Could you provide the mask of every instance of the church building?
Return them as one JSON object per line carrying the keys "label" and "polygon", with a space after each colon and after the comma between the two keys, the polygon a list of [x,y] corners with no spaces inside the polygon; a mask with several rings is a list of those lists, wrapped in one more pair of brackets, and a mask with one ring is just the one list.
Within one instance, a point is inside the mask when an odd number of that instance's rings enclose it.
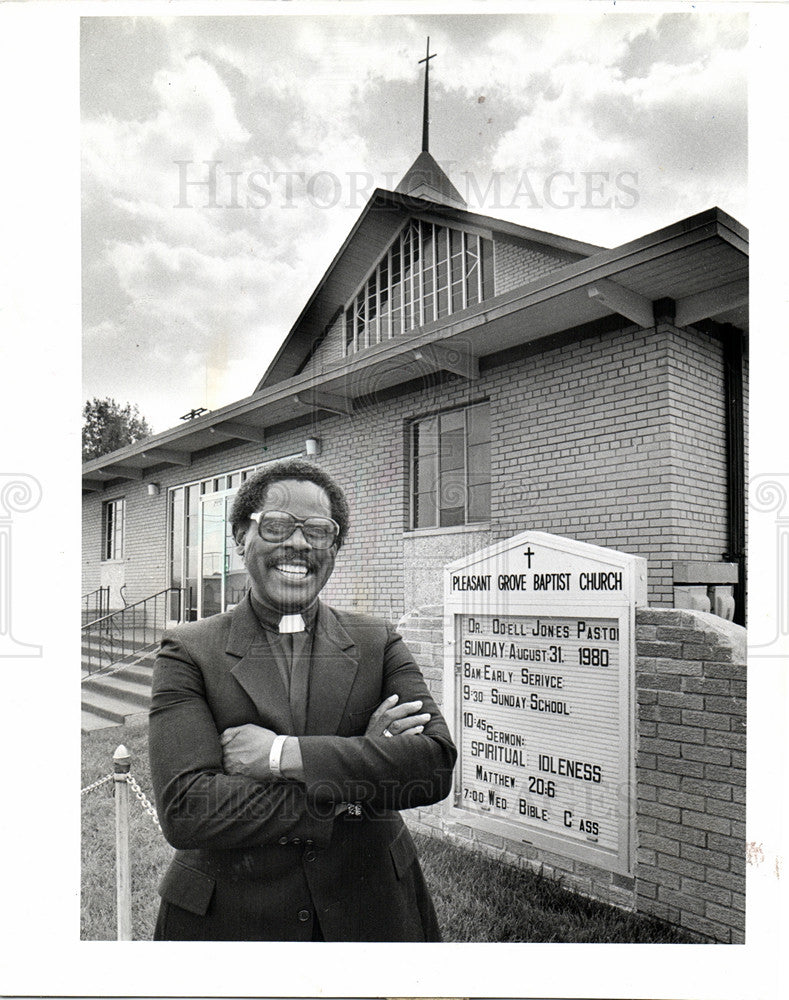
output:
{"label": "church building", "polygon": [[266,463],[302,455],[325,468],[347,492],[352,516],[350,532],[324,596],[329,603],[397,619],[418,608],[441,603],[443,565],[527,529],[548,532],[645,557],[651,606],[697,607],[745,623],[745,432],[748,235],[743,226],[716,207],[609,249],[472,212],[429,151],[426,114],[422,150],[395,190],[375,190],[266,371],[247,397],[83,465],[83,595],[108,586],[110,610],[163,593],[168,621],[199,619],[236,605],[246,589],[245,573],[232,541],[228,515],[239,484]]}

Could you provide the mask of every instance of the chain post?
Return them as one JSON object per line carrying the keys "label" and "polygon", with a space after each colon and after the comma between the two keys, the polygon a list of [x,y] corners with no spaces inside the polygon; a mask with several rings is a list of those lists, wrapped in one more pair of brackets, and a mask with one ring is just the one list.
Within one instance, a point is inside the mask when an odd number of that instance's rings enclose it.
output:
{"label": "chain post", "polygon": [[131,756],[125,745],[119,745],[113,754],[116,828],[116,886],[117,908],[117,940],[132,940],[130,853],[129,846],[129,787],[128,780],[131,764]]}

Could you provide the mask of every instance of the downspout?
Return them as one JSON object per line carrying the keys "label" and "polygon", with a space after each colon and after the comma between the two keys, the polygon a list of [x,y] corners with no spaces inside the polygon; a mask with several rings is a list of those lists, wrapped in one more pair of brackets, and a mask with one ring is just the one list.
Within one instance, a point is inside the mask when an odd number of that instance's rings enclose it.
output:
{"label": "downspout", "polygon": [[719,328],[723,347],[724,382],[726,422],[727,509],[727,535],[728,551],[723,555],[726,561],[737,563],[739,568],[738,581],[734,588],[734,622],[744,626],[746,622],[747,569],[746,560],[744,424],[743,379],[744,338],[742,330],[730,324],[724,324]]}

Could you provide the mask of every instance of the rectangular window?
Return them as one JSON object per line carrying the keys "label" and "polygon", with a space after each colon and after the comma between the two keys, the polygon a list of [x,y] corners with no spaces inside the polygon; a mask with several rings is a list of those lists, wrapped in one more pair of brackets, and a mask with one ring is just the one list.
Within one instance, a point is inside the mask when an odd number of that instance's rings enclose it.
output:
{"label": "rectangular window", "polygon": [[466,236],[466,258],[465,262],[466,282],[466,302],[468,306],[476,304],[480,301],[480,281],[479,252],[478,247],[480,239],[476,236]]}
{"label": "rectangular window", "polygon": [[415,422],[411,428],[412,510],[411,528],[419,528],[453,526],[489,520],[490,514],[491,470],[489,404],[485,402],[437,414]]}
{"label": "rectangular window", "polygon": [[380,341],[389,340],[390,334],[389,322],[390,316],[390,297],[388,255],[383,258],[379,267],[380,322]]}
{"label": "rectangular window", "polygon": [[423,263],[422,274],[423,318],[423,323],[430,323],[435,319],[434,306],[434,270],[433,247],[433,224],[423,222],[421,226]]}
{"label": "rectangular window", "polygon": [[441,318],[449,314],[447,246],[447,230],[443,227],[436,226],[436,281],[438,305],[437,316]]}
{"label": "rectangular window", "polygon": [[[184,559],[184,500],[185,494],[184,487],[178,487],[170,490],[170,508],[169,517],[170,529],[168,554],[170,565],[170,585],[180,589],[183,585]],[[171,593],[168,599],[170,604],[169,611],[170,620],[178,620],[181,614],[179,594]]]}
{"label": "rectangular window", "polygon": [[494,260],[493,241],[488,239],[480,239],[481,247],[482,289],[482,297],[483,301],[494,297],[495,292],[494,283]]}
{"label": "rectangular window", "polygon": [[117,560],[123,558],[125,521],[125,499],[118,499],[104,503],[103,510],[102,560]]}
{"label": "rectangular window", "polygon": [[356,304],[355,350],[358,350],[365,346],[365,295],[364,289],[357,295]]}
{"label": "rectangular window", "polygon": [[464,232],[452,229],[450,235],[451,311],[454,313],[460,311],[464,308],[463,294],[464,288],[464,276],[463,272],[464,254]]}
{"label": "rectangular window", "polygon": [[377,319],[377,303],[376,280],[375,274],[372,274],[367,283],[367,302],[365,346],[375,345],[378,341],[376,317]]}
{"label": "rectangular window", "polygon": [[397,336],[402,332],[401,325],[402,308],[401,303],[401,268],[400,247],[398,239],[392,247],[391,256],[391,336]]}

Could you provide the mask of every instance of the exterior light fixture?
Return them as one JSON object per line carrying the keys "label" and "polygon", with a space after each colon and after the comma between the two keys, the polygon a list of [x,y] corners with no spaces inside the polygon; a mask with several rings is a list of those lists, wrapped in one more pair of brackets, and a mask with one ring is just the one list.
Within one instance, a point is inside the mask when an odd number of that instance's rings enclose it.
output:
{"label": "exterior light fixture", "polygon": [[321,453],[321,443],[319,439],[311,437],[305,440],[305,454],[309,457],[318,457]]}
{"label": "exterior light fixture", "polygon": [[155,482],[147,483],[147,490],[148,496],[152,497],[160,495],[160,484]]}

